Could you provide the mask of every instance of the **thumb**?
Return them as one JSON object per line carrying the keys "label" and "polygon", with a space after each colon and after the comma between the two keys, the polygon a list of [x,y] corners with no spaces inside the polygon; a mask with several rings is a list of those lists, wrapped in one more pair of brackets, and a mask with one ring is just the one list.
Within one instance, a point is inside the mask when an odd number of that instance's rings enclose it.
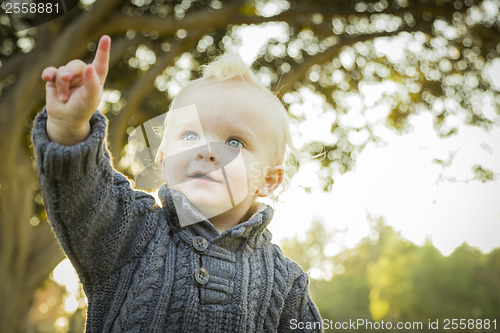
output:
{"label": "thumb", "polygon": [[57,94],[57,90],[55,86],[54,82],[47,82],[46,85],[46,105],[48,110],[52,110],[59,101],[58,95]]}
{"label": "thumb", "polygon": [[[91,64],[85,66],[83,73],[83,88],[82,96],[85,101],[89,101],[91,103],[97,99],[100,99],[102,91],[102,87],[100,83],[99,79],[93,65]],[[101,101],[99,100],[96,102],[98,103]]]}

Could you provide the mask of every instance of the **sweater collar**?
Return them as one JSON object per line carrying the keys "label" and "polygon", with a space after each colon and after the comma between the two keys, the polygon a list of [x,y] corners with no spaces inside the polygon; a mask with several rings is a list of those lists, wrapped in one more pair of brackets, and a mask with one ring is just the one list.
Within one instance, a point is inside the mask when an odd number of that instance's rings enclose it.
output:
{"label": "sweater collar", "polygon": [[167,220],[174,233],[188,230],[192,236],[202,236],[214,244],[224,247],[230,250],[234,250],[240,246],[242,241],[246,241],[250,247],[259,247],[263,244],[271,241],[271,234],[267,229],[274,212],[270,206],[263,204],[259,204],[257,211],[246,221],[238,224],[220,234],[212,223],[207,219],[203,215],[187,198],[184,194],[162,185],[158,192]]}

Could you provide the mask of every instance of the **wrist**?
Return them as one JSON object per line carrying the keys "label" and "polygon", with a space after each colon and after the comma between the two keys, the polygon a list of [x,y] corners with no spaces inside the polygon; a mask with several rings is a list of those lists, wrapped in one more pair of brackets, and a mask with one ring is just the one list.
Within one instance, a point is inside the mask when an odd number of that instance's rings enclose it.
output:
{"label": "wrist", "polygon": [[46,125],[47,134],[50,140],[59,144],[67,146],[71,146],[83,141],[89,136],[90,132],[90,124],[88,121],[83,123],[77,124],[69,123],[65,121],[59,121],[48,117]]}

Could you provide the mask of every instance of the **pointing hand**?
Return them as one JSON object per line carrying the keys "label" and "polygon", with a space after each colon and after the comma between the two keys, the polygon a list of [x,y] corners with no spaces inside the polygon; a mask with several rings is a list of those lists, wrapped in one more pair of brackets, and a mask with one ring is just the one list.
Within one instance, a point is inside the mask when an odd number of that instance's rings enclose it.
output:
{"label": "pointing hand", "polygon": [[104,83],[107,75],[109,63],[109,53],[111,41],[110,36],[103,36],[100,40],[94,60],[91,64],[86,64],[80,60],[73,60],[64,66],[58,68],[52,67],[45,68],[42,73],[42,78],[46,83],[46,107],[48,115],[47,130],[51,140],[68,145],[78,143],[86,138],[90,130],[89,121],[99,104],[102,97]]}

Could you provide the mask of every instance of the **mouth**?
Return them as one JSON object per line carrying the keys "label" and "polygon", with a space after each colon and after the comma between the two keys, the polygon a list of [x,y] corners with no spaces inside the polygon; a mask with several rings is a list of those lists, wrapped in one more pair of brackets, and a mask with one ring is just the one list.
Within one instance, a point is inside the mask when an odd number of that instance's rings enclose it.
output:
{"label": "mouth", "polygon": [[208,175],[208,174],[200,172],[196,172],[191,175],[190,174],[190,178],[200,180],[208,181],[217,182],[217,181]]}

